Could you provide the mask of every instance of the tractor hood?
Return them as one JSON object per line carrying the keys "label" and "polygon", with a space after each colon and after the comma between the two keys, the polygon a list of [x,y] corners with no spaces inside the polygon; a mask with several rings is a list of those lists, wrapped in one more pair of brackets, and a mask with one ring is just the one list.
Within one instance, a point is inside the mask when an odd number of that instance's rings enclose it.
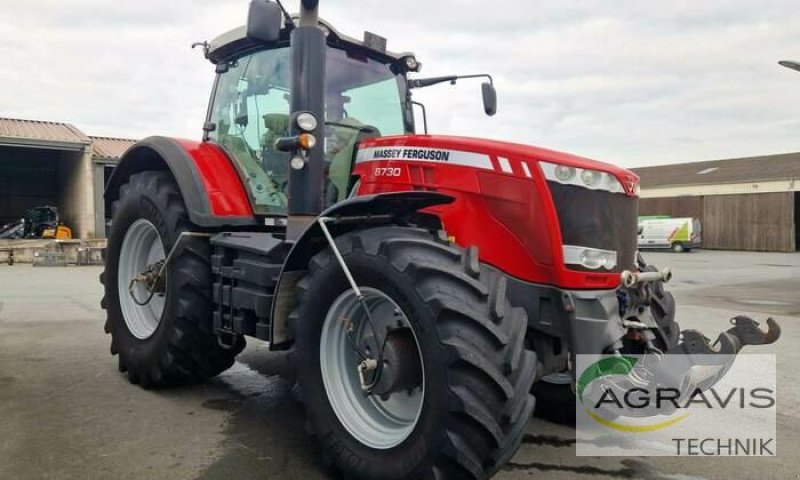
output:
{"label": "tractor hood", "polygon": [[623,186],[627,195],[637,195],[639,182],[638,176],[631,171],[609,164],[565,153],[532,146],[508,142],[468,137],[430,135],[410,135],[371,138],[361,142],[357,162],[392,159],[429,161],[447,163],[457,165],[498,170],[512,175],[525,176],[527,171],[517,171],[519,162],[541,161],[578,168],[595,170],[613,175]]}

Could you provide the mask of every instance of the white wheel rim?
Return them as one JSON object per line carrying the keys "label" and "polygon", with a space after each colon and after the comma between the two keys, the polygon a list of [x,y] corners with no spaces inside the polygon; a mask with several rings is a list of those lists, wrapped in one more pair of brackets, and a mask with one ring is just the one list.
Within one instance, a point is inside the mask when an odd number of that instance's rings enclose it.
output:
{"label": "white wheel rim", "polygon": [[[123,240],[119,258],[118,279],[118,292],[123,318],[130,333],[138,339],[147,339],[156,331],[161,320],[165,304],[165,295],[156,293],[146,305],[140,305],[135,302],[129,291],[129,287],[131,280],[157,262],[165,259],[165,253],[162,241],[158,232],[154,225],[146,219],[137,219],[128,229]],[[131,290],[139,301],[144,301],[150,294],[143,283],[136,282]]]}
{"label": "white wheel rim", "polygon": [[[421,355],[420,360],[422,367],[422,384],[410,392],[393,392],[385,401],[374,395],[365,395],[362,391],[357,369],[358,358],[347,338],[347,332],[342,323],[342,318],[350,319],[355,329],[353,333],[358,343],[365,331],[369,331],[363,308],[352,290],[348,290],[338,297],[329,310],[322,329],[320,343],[320,363],[323,382],[329,402],[338,419],[348,432],[362,444],[375,449],[391,449],[406,440],[415,428],[422,411],[425,391],[425,370]],[[389,325],[379,320],[389,311],[394,319],[400,318],[413,334],[418,354],[420,349],[416,333],[403,312],[391,298],[377,289],[363,288],[362,292],[375,322],[381,325]]]}

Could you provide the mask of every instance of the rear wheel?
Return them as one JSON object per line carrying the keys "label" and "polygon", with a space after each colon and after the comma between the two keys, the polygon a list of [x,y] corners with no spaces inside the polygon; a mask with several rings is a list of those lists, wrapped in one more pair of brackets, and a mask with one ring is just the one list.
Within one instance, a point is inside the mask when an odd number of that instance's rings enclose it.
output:
{"label": "rear wheel", "polygon": [[[505,298],[505,279],[480,268],[475,249],[465,251],[440,241],[424,230],[396,227],[382,227],[345,234],[335,240],[369,307],[372,325],[329,248],[312,258],[308,275],[298,284],[299,304],[289,321],[295,336],[294,356],[309,423],[332,461],[348,476],[370,479],[486,479],[514,454],[519,445],[535,403],[529,393],[536,371],[535,354],[523,348],[527,319],[523,310],[511,307]],[[363,360],[361,354],[376,356],[379,350],[384,363],[382,373],[366,372],[363,383],[357,367]],[[372,388],[365,394],[362,383]]]}
{"label": "rear wheel", "polygon": [[[160,280],[156,274],[183,231],[197,230],[190,222],[177,186],[168,172],[146,171],[131,176],[129,182],[121,186],[119,200],[114,201],[112,227],[106,252],[105,270],[100,276],[105,289],[102,305],[107,315],[105,331],[111,334],[111,353],[119,356],[119,370],[128,373],[129,381],[146,387],[197,382],[215,375],[231,366],[235,356],[245,346],[242,339],[229,349],[218,345],[213,329],[212,312],[210,255],[208,242],[206,238],[188,237],[182,240]],[[147,281],[130,282],[138,276],[148,277]]]}

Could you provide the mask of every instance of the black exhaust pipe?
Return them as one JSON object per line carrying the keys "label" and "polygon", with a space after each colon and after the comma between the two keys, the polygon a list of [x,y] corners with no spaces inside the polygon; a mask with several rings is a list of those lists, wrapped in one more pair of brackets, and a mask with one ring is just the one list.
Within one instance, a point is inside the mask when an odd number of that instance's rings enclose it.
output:
{"label": "black exhaust pipe", "polygon": [[[305,155],[304,162],[290,162],[289,173],[287,240],[297,239],[305,229],[323,210],[324,156],[324,116],[326,40],[323,30],[319,27],[318,0],[302,0],[298,26],[291,32],[292,66],[291,103],[292,117],[290,135],[296,136],[302,133],[311,133],[317,141],[314,146],[304,153],[298,151],[295,155]],[[317,127],[311,132],[301,131],[295,119],[300,112],[312,113],[317,120]]]}

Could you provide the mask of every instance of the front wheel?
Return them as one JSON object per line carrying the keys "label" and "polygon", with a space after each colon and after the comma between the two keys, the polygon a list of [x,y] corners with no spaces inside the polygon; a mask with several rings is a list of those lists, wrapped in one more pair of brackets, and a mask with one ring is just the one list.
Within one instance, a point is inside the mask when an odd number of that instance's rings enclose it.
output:
{"label": "front wheel", "polygon": [[672,244],[672,251],[676,253],[682,253],[686,251],[686,249],[683,244],[679,242],[676,242]]}
{"label": "front wheel", "polygon": [[537,401],[535,416],[557,424],[568,425],[575,425],[576,420],[575,409],[575,394],[572,388],[573,379],[571,372],[558,372],[543,377],[533,385],[532,391]]}
{"label": "front wheel", "polygon": [[[177,248],[162,277],[156,275],[183,232],[197,228],[191,224],[177,185],[167,171],[145,171],[131,176],[129,182],[121,186],[119,199],[113,203],[113,221],[105,257],[105,270],[100,276],[106,292],[101,303],[107,314],[105,332],[111,334],[111,353],[119,356],[119,370],[128,373],[129,382],[148,387],[199,382],[232,366],[235,355],[245,346],[242,340],[229,349],[218,345],[213,326],[212,282],[208,239],[188,236]],[[137,278],[147,281],[131,281]]]}
{"label": "front wheel", "polygon": [[[467,252],[440,241],[426,231],[400,227],[381,227],[348,233],[335,240],[361,291],[369,314],[351,287],[329,248],[311,258],[308,275],[298,283],[299,303],[289,322],[295,336],[294,355],[309,422],[330,458],[348,476],[369,479],[486,479],[516,452],[535,404],[529,391],[536,373],[536,355],[523,347],[527,320],[524,310],[512,308],[505,298],[505,279],[480,267],[474,249]],[[383,360],[381,370],[359,370],[368,358]]]}

